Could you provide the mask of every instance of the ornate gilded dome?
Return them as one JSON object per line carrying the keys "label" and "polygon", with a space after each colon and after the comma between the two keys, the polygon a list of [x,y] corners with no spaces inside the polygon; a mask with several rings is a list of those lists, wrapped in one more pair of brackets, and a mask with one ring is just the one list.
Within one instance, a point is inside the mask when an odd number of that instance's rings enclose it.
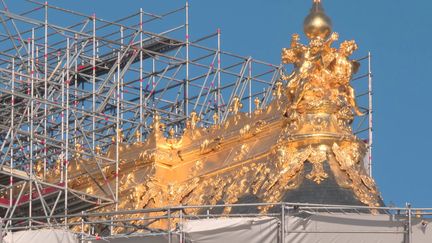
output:
{"label": "ornate gilded dome", "polygon": [[332,31],[332,24],[331,20],[325,13],[320,0],[315,0],[309,14],[305,19],[303,24],[304,32],[309,39],[313,39],[318,37],[324,39],[328,38]]}

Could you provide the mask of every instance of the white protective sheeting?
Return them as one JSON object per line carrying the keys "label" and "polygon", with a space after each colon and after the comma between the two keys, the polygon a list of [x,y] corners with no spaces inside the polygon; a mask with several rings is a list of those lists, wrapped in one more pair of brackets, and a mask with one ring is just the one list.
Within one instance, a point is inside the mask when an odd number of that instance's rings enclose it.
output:
{"label": "white protective sheeting", "polygon": [[432,242],[432,219],[422,219],[414,218],[412,222],[412,242],[415,243],[419,242],[421,243],[425,242],[429,243]]}
{"label": "white protective sheeting", "polygon": [[[137,236],[132,235],[127,237],[122,236],[115,239],[108,238],[104,238],[101,240],[86,241],[86,243],[168,243],[170,242],[167,235],[163,235],[143,236]],[[172,234],[171,238],[171,242],[174,243],[179,243],[180,239],[178,235]]]}
{"label": "white protective sheeting", "polygon": [[285,242],[295,243],[299,242],[316,243],[314,242],[327,243],[347,243],[345,242],[360,243],[364,242],[373,243],[383,243],[385,242],[400,243],[404,242],[404,226],[406,222],[402,220],[395,219],[388,215],[354,214],[323,213],[317,214],[310,214],[304,212],[299,214],[300,217],[292,216],[286,217],[285,225],[286,233]]}
{"label": "white protective sheeting", "polygon": [[61,243],[78,243],[76,236],[72,233],[64,230],[56,229],[40,229],[42,230],[22,231],[14,232],[10,232],[3,238],[3,243]]}
{"label": "white protective sheeting", "polygon": [[[295,215],[289,215],[285,217],[285,243],[380,243],[405,243],[409,242],[407,231],[408,229],[408,219],[404,216],[400,216],[381,214],[376,215],[356,213],[309,213],[304,211]],[[184,225],[187,242],[198,243],[214,243],[218,242],[253,243],[281,242],[279,223],[277,218],[236,218],[197,220],[188,221]],[[421,219],[413,218],[411,231],[412,243],[432,243],[432,219]]]}
{"label": "white protective sheeting", "polygon": [[[315,243],[344,243],[348,242],[353,243],[402,243],[409,242],[407,233],[408,221],[406,217],[400,217],[393,215],[389,215],[381,214],[377,215],[349,213],[319,213],[319,214],[303,212],[297,216],[290,216],[286,217],[285,225],[286,233],[285,242],[294,243],[298,242]],[[421,243],[432,242],[432,228],[427,229],[428,221],[418,219],[412,219],[412,242],[417,243]]]}
{"label": "white protective sheeting", "polygon": [[[310,213],[306,211],[302,211],[293,215],[287,215],[283,223],[285,226],[284,243],[408,243],[408,219],[404,216],[398,216],[381,214],[377,215],[354,213]],[[191,220],[184,222],[182,226],[185,237],[180,237],[179,232],[173,232],[170,241],[167,234],[113,236],[97,240],[86,241],[86,243],[97,243],[101,242],[118,243],[238,243],[281,243],[283,238],[279,235],[282,223],[278,218],[268,217],[226,218]],[[3,243],[25,243],[29,242],[42,243],[75,243],[79,242],[71,232],[53,229],[45,229],[33,231],[25,231],[10,233],[4,238]],[[412,218],[411,243],[432,243],[432,219]]]}
{"label": "white protective sheeting", "polygon": [[261,217],[259,218],[226,218],[214,219],[194,220],[188,221],[182,226],[185,233],[186,242],[197,243],[227,243],[231,242],[263,243],[278,243],[278,229],[279,219],[268,217]]}

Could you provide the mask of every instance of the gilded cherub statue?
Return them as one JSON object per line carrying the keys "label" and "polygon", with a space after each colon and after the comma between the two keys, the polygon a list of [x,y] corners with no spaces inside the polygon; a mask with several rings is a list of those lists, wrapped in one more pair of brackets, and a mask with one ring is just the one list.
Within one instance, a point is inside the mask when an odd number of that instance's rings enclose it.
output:
{"label": "gilded cherub statue", "polygon": [[282,48],[282,62],[285,64],[293,64],[294,68],[293,72],[287,76],[282,75],[282,79],[288,81],[287,90],[287,94],[290,105],[289,110],[297,110],[299,104],[302,103],[302,110],[306,109],[320,111],[324,109],[337,110],[343,108],[348,108],[359,116],[363,115],[356,103],[354,90],[350,85],[350,81],[354,73],[358,70],[359,64],[354,61],[348,59],[357,48],[357,46],[354,41],[343,41],[339,49],[332,48],[332,44],[339,39],[339,35],[332,31],[332,24],[330,18],[325,14],[321,5],[320,1],[315,1],[310,13],[306,18],[304,24],[304,31],[309,40],[309,45],[304,45],[299,42],[300,38],[298,34],[292,35],[291,39],[290,48]]}
{"label": "gilded cherub statue", "polygon": [[349,58],[352,54],[358,47],[354,40],[345,41],[340,44],[339,50],[330,53],[331,57],[332,55],[331,61],[328,67],[326,67],[330,72],[336,81],[339,86],[339,92],[346,100],[349,105],[358,116],[362,116],[364,115],[359,109],[356,102],[355,97],[355,90],[351,87],[350,82],[352,75],[356,73],[359,67],[359,63],[355,61],[349,60]]}
{"label": "gilded cherub statue", "polygon": [[353,74],[358,70],[359,66],[358,62],[350,60],[349,57],[358,48],[354,41],[346,41],[342,42],[339,49],[332,48],[331,46],[340,36],[335,32],[325,41],[319,37],[311,39],[308,46],[300,44],[298,33],[292,36],[290,48],[284,48],[282,51],[282,62],[285,64],[294,64],[294,71],[288,76],[281,75],[283,79],[288,81],[287,89],[289,101],[291,102],[291,108],[296,109],[297,105],[301,102],[307,90],[312,88],[319,89],[318,87],[333,89],[333,99],[341,99],[345,101],[358,116],[364,115],[359,109],[356,103],[354,90],[350,85],[350,81]]}
{"label": "gilded cherub statue", "polygon": [[303,96],[305,87],[310,79],[323,69],[324,63],[323,56],[324,54],[333,50],[331,47],[332,43],[338,39],[338,33],[333,33],[328,40],[324,41],[320,38],[315,38],[311,40],[308,46],[299,43],[299,34],[293,34],[292,36],[290,48],[282,48],[282,62],[285,64],[294,64],[294,71],[288,76],[282,76],[282,79],[289,81],[288,86],[288,95],[289,99],[292,103],[293,107],[297,107],[296,106]]}

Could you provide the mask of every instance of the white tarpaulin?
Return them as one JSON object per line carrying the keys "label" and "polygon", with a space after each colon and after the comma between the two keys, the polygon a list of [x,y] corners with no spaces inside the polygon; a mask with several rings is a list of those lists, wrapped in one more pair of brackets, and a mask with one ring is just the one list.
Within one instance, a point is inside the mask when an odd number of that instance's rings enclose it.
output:
{"label": "white tarpaulin", "polygon": [[[376,215],[356,213],[320,213],[301,211],[295,214],[286,215],[284,223],[285,227],[284,243],[409,243],[432,243],[432,219],[411,218],[411,242],[408,238],[408,218],[404,215],[392,215],[380,214]],[[203,219],[184,221],[182,227],[185,236],[181,238],[178,229],[171,234],[171,240],[168,239],[168,235],[163,233],[148,235],[134,235],[112,236],[96,240],[86,241],[86,243],[97,243],[101,242],[118,243],[239,243],[282,243],[281,230],[282,223],[278,218],[268,217],[247,218],[229,218]],[[27,231],[8,233],[3,242],[8,243],[77,243],[75,236],[70,232],[52,229],[42,229],[44,230]]]}
{"label": "white tarpaulin", "polygon": [[76,236],[72,233],[64,230],[56,229],[43,229],[39,230],[25,231],[12,232],[8,232],[4,238],[2,243],[61,243],[78,243]]}
{"label": "white tarpaulin", "polygon": [[404,242],[404,226],[405,222],[391,218],[391,216],[385,215],[355,214],[338,214],[334,213],[320,214],[309,214],[305,212],[299,217],[293,216],[287,217],[285,222],[286,234],[285,242],[296,243],[294,242],[321,243],[335,243],[358,242],[383,243],[385,242],[400,243]]}
{"label": "white tarpaulin", "polygon": [[263,243],[278,243],[278,219],[269,217],[261,217],[259,218],[235,218],[215,219],[193,220],[184,223],[183,227],[186,237],[186,242],[197,243],[228,243],[232,242]]}
{"label": "white tarpaulin", "polygon": [[100,240],[85,241],[87,242],[85,243],[170,243],[168,242],[176,243],[180,243],[180,239],[178,235],[172,234],[170,242],[167,235],[140,236],[136,236],[132,235],[126,237],[126,236],[119,237],[114,239],[110,238],[104,238]]}
{"label": "white tarpaulin", "polygon": [[[289,215],[285,217],[285,243],[401,243],[405,243],[409,242],[407,233],[408,227],[408,219],[404,216],[400,216],[381,214],[376,215],[356,213],[309,213],[304,211],[295,215]],[[282,242],[279,236],[280,232],[279,223],[279,219],[273,218],[227,218],[225,219],[219,219],[197,220],[186,222],[184,226],[187,242],[198,243],[214,243],[218,242],[229,243],[255,243]],[[431,219],[422,219],[412,218],[411,243],[432,243],[432,226]]]}
{"label": "white tarpaulin", "polygon": [[[408,227],[408,219],[404,216],[400,216],[380,214],[376,215],[351,213],[319,213],[319,214],[303,212],[296,216],[290,216],[286,217],[285,226],[286,231],[285,242],[294,243],[298,242],[315,243],[387,243],[402,243],[409,242],[407,233]],[[421,243],[432,242],[432,225],[428,226],[431,220],[424,220],[412,218],[412,243]]]}

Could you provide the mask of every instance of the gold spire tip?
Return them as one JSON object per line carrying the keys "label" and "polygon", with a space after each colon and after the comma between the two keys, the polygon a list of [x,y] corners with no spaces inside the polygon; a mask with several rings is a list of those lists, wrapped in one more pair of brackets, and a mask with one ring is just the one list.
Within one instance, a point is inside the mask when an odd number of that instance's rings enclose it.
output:
{"label": "gold spire tip", "polygon": [[314,3],[320,3],[322,1],[320,0],[313,0]]}

